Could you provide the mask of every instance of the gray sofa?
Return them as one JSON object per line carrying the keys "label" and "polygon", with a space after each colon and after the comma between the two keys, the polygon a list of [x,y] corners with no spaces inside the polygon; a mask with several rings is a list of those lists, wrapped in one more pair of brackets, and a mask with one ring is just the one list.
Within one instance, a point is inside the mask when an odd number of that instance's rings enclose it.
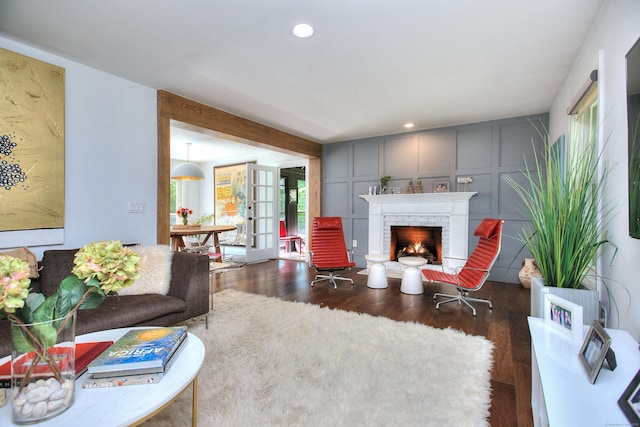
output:
{"label": "gray sofa", "polygon": [[[78,311],[76,323],[76,335],[107,329],[135,326],[167,326],[208,313],[209,306],[209,261],[207,256],[182,252],[174,252],[171,259],[171,278],[168,295],[153,294],[118,296],[109,297],[97,308]],[[32,289],[36,292],[42,292],[45,296],[55,293],[62,279],[69,275],[73,266],[73,259],[77,249],[70,250],[49,250],[44,252],[40,267],[40,277],[32,280]],[[11,353],[10,325],[8,320],[4,319],[0,321],[0,358]]]}

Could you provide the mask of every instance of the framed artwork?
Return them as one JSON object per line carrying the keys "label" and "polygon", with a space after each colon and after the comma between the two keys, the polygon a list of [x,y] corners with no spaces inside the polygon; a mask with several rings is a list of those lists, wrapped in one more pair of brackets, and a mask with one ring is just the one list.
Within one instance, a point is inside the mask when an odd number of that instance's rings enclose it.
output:
{"label": "framed artwork", "polygon": [[600,324],[594,320],[591,325],[585,338],[579,353],[579,359],[591,384],[595,383],[597,377],[601,369],[607,353],[611,344],[611,338]]}
{"label": "framed artwork", "polygon": [[573,303],[567,300],[552,294],[544,294],[544,319],[546,325],[560,332],[577,341],[581,341],[583,337],[583,310],[582,306]]}
{"label": "framed artwork", "polygon": [[631,425],[640,425],[640,371],[638,371],[618,401],[619,406]]}
{"label": "framed artwork", "polygon": [[401,192],[400,187],[390,187],[390,194],[401,194]]}
{"label": "framed artwork", "polygon": [[[65,69],[60,67],[0,48],[0,75],[2,79],[2,96],[0,100],[0,161],[2,165],[0,195],[0,230],[4,247],[27,246],[35,239],[40,244],[63,243],[65,167],[65,101],[64,92]],[[33,234],[46,236],[41,239]]]}
{"label": "framed artwork", "polygon": [[434,183],[434,187],[433,191],[437,193],[440,192],[449,192],[449,181],[435,181]]}
{"label": "framed artwork", "polygon": [[238,164],[216,167],[214,167],[214,202],[215,224],[224,225],[230,224],[234,225],[243,224],[245,221],[247,188],[247,163]]}

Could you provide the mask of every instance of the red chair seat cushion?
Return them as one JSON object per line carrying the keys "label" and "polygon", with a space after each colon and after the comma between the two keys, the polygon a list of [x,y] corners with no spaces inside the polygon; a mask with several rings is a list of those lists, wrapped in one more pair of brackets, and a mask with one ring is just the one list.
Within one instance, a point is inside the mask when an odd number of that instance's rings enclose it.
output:
{"label": "red chair seat cushion", "polygon": [[441,271],[424,269],[422,272],[426,279],[431,281],[447,283],[453,284],[457,284],[457,276],[453,274],[446,273]]}

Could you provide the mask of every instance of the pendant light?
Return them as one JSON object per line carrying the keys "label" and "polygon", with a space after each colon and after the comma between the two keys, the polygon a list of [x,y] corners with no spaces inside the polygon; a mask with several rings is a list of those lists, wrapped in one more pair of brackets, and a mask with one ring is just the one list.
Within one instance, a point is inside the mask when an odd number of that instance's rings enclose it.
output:
{"label": "pendant light", "polygon": [[180,180],[204,180],[204,174],[200,168],[196,165],[189,162],[189,147],[192,143],[186,143],[187,147],[187,162],[182,163],[177,165],[172,171],[171,175],[171,179]]}

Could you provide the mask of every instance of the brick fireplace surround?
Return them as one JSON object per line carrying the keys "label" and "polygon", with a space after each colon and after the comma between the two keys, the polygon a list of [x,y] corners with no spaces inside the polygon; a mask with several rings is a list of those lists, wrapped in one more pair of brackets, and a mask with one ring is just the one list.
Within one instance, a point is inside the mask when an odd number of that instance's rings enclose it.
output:
{"label": "brick fireplace surround", "polygon": [[[388,254],[390,249],[391,226],[404,225],[436,227],[442,227],[442,242],[443,264],[446,270],[463,265],[466,261],[468,254],[469,199],[477,193],[473,192],[450,192],[448,193],[434,193],[379,195],[361,195],[369,204],[369,229],[368,236],[369,242],[368,253],[383,254]],[[423,267],[440,269],[442,267],[429,264]],[[391,262],[391,271],[396,263]]]}

